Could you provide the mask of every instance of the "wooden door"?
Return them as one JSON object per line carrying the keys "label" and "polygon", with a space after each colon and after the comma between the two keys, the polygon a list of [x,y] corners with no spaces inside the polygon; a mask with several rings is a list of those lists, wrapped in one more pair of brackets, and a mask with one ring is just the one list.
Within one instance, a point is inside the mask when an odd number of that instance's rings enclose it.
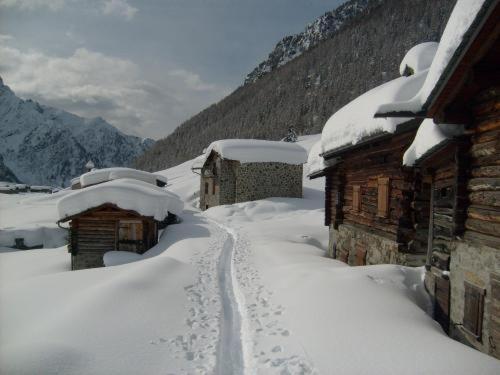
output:
{"label": "wooden door", "polygon": [[142,253],[144,246],[144,230],[142,221],[138,220],[119,220],[118,237],[118,250],[130,251],[140,253]]}
{"label": "wooden door", "polygon": [[442,326],[443,330],[447,333],[449,332],[449,326],[450,320],[449,316],[450,304],[450,280],[439,277],[435,277],[435,293],[434,316],[435,320]]}
{"label": "wooden door", "polygon": [[356,244],[356,254],[355,265],[357,266],[361,266],[366,265],[366,256],[367,252],[363,244]]}

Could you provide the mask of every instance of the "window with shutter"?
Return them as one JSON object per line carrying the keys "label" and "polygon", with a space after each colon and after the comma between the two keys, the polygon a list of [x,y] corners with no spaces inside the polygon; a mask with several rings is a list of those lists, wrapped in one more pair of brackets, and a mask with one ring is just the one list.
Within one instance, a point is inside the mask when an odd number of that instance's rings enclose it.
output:
{"label": "window with shutter", "polygon": [[208,182],[205,182],[205,194],[208,194],[209,190],[209,186]]}
{"label": "window with shutter", "polygon": [[463,326],[465,330],[472,334],[475,338],[479,340],[481,339],[484,301],[485,290],[478,287],[466,281],[464,282],[465,292]]}
{"label": "window with shutter", "polygon": [[380,177],[382,178],[378,178],[378,203],[377,216],[385,218],[389,216],[389,198],[390,200],[389,193],[390,179],[385,177]]}
{"label": "window with shutter", "polygon": [[358,185],[354,185],[353,187],[352,204],[352,208],[353,212],[359,212],[361,208],[361,187]]}

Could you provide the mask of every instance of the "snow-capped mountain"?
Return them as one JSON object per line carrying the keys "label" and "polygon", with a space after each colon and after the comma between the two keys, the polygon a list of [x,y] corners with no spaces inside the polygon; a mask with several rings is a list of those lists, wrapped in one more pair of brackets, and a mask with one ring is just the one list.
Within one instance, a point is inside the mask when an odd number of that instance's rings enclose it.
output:
{"label": "snow-capped mountain", "polygon": [[[86,119],[67,112],[43,105],[31,100],[24,100],[16,96],[0,79],[0,155],[3,159],[4,168],[0,169],[12,172],[18,180],[29,184],[60,185],[67,185],[70,179],[84,172],[84,167],[88,160],[92,160],[97,167],[126,166],[151,146],[155,141],[124,134],[101,118]],[[0,180],[13,180],[12,175],[4,174],[0,175]]]}
{"label": "snow-capped mountain", "polygon": [[318,44],[321,41],[329,38],[343,26],[348,21],[354,18],[370,5],[373,5],[381,2],[378,0],[350,0],[341,5],[337,8],[324,14],[311,23],[307,25],[304,31],[295,35],[287,36],[277,43],[273,51],[269,54],[268,58],[257,66],[252,72],[248,74],[245,80],[245,84],[254,82],[264,75],[285,64],[291,60],[299,56],[304,52]]}

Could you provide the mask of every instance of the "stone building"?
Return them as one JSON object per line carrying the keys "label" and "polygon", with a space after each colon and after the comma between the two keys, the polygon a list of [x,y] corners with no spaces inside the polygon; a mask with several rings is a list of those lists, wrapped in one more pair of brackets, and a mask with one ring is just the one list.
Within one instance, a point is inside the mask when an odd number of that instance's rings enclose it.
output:
{"label": "stone building", "polygon": [[109,251],[126,251],[141,254],[157,244],[159,230],[176,221],[176,216],[182,211],[183,203],[175,194],[170,193],[163,189],[139,180],[125,179],[119,179],[80,189],[66,195],[58,202],[57,206],[60,218],[58,224],[69,222],[69,239],[68,250],[71,254],[71,269],[76,270],[104,266],[103,255]]}
{"label": "stone building", "polygon": [[204,210],[214,206],[248,201],[274,197],[302,197],[302,164],[306,162],[307,152],[300,146],[294,143],[258,140],[242,140],[233,139],[213,142],[207,149],[204,155],[198,159],[192,168],[194,172],[200,174],[200,208]]}
{"label": "stone building", "polygon": [[314,149],[313,158],[322,158],[321,164],[310,161],[312,165],[319,165],[318,170],[308,171],[311,178],[325,176],[325,223],[330,230],[329,255],[351,265],[377,264],[388,263],[415,266],[424,265],[426,254],[427,215],[415,216],[412,207],[415,196],[415,177],[412,169],[402,166],[403,151],[412,143],[421,120],[405,119],[374,119],[373,116],[381,102],[408,100],[422,87],[438,43],[423,43],[412,48],[403,59],[400,70],[401,76],[367,92],[337,111],[326,123],[322,133],[320,147]]}
{"label": "stone building", "polygon": [[[383,105],[379,108],[377,116],[390,117],[412,117],[433,119],[433,134],[442,134],[437,137],[424,136],[424,129],[420,130],[414,143],[413,151],[420,147],[414,158],[414,165],[421,176],[421,185],[430,191],[428,243],[425,284],[427,289],[434,298],[434,316],[451,336],[496,358],[500,358],[500,55],[500,6],[498,0],[457,3],[445,30],[434,62],[421,92],[411,100]],[[466,128],[461,136],[447,137],[444,126],[439,124],[457,124],[445,127]]]}

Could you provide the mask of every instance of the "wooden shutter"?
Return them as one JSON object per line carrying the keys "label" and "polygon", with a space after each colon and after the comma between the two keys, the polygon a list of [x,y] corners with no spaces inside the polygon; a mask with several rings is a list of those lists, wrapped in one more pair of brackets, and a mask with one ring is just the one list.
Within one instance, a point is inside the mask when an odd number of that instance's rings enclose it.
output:
{"label": "wooden shutter", "polygon": [[352,203],[352,208],[353,212],[358,212],[360,211],[361,203],[360,194],[361,196],[361,188],[359,185],[355,185],[353,186]]}
{"label": "wooden shutter", "polygon": [[390,179],[385,177],[380,177],[382,178],[378,178],[378,203],[377,216],[385,218],[389,216],[389,193]]}
{"label": "wooden shutter", "polygon": [[465,290],[464,310],[463,325],[464,328],[478,339],[481,339],[482,327],[483,314],[484,302],[484,298],[485,290],[478,287],[466,281],[464,284]]}
{"label": "wooden shutter", "polygon": [[209,190],[209,186],[208,182],[205,182],[205,194],[208,194]]}

